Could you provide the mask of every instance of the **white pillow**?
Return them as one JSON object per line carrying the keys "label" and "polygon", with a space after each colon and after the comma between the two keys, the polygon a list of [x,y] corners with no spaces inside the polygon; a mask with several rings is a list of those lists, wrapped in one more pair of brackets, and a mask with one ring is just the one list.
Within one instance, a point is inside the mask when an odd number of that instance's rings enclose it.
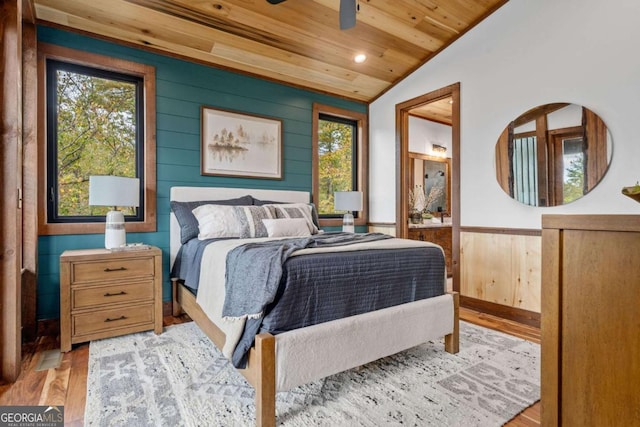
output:
{"label": "white pillow", "polygon": [[277,218],[304,218],[307,224],[310,234],[317,234],[319,230],[314,223],[312,217],[312,209],[310,205],[305,203],[293,203],[291,204],[282,204],[262,205],[265,206],[269,206],[274,208]]}
{"label": "white pillow", "polygon": [[262,220],[268,232],[268,237],[305,237],[311,235],[306,219],[302,218],[285,218],[283,219],[264,219]]}
{"label": "white pillow", "polygon": [[240,237],[242,232],[242,225],[239,217],[237,211],[234,206],[216,205],[202,205],[192,210],[193,215],[197,218],[199,230],[198,239],[201,240],[212,238],[231,237]]}

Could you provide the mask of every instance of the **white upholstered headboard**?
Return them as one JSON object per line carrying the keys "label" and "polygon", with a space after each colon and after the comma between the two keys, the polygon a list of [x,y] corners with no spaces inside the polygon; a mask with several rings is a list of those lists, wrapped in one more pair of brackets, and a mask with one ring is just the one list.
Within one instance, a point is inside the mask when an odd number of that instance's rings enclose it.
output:
{"label": "white upholstered headboard", "polygon": [[[310,200],[310,193],[305,191],[276,190],[215,187],[172,187],[170,193],[170,201],[223,200],[250,195],[258,199],[282,202],[301,203],[308,203]],[[170,218],[170,267],[172,267],[177,253],[180,247],[180,229],[175,215],[171,211]]]}

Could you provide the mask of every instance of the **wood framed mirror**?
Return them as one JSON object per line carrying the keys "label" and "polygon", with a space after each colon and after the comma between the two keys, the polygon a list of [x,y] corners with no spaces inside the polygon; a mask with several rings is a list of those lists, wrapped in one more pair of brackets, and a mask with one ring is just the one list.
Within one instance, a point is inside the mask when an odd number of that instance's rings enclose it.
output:
{"label": "wood framed mirror", "polygon": [[496,178],[502,189],[512,198],[526,205],[543,207],[563,205],[583,197],[599,183],[607,171],[612,156],[612,140],[610,132],[602,119],[596,114],[583,106],[567,103],[554,103],[536,107],[524,113],[506,126],[496,145]]}
{"label": "wood framed mirror", "polygon": [[442,212],[447,215],[450,215],[451,207],[451,159],[447,158],[439,157],[413,152],[409,152],[409,173],[410,189],[414,189],[420,185],[424,191],[426,203],[425,209],[433,213]]}

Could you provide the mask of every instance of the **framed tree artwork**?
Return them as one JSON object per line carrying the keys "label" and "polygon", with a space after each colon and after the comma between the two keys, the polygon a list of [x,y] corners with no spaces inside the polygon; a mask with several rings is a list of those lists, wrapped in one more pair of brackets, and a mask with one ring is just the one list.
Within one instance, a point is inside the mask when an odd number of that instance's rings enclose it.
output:
{"label": "framed tree artwork", "polygon": [[201,106],[201,175],[246,177],[251,178],[274,179],[282,179],[282,120],[256,115]]}

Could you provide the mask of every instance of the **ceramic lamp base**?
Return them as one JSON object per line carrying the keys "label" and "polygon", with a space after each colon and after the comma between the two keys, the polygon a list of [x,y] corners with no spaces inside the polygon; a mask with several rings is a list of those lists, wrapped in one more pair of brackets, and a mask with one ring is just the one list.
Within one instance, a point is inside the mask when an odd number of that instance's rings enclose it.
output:
{"label": "ceramic lamp base", "polygon": [[353,233],[355,232],[354,223],[354,218],[353,214],[349,213],[345,213],[343,219],[343,224],[342,231],[345,232]]}
{"label": "ceramic lamp base", "polygon": [[111,249],[118,248],[126,244],[126,234],[124,216],[122,212],[113,210],[107,213],[106,219],[105,236],[105,249]]}

